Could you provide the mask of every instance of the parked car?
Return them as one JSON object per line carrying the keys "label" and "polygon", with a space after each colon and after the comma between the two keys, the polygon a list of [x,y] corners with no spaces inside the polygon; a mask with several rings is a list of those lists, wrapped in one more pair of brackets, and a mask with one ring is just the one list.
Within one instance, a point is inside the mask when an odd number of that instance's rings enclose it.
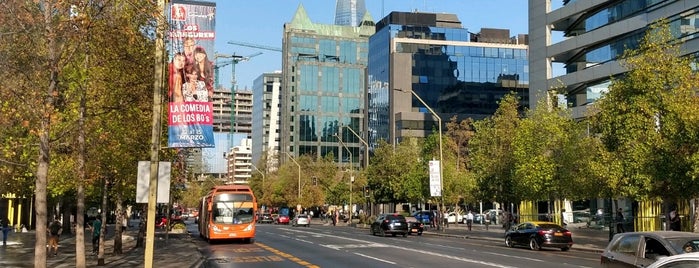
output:
{"label": "parked car", "polygon": [[668,257],[662,258],[646,268],[688,268],[699,267],[699,251],[690,253],[675,255]]}
{"label": "parked car", "polygon": [[479,214],[475,217],[476,221],[480,224],[484,224],[487,222],[490,224],[497,224],[499,220],[500,214],[501,216],[504,212],[500,209],[490,209],[483,211],[483,213]]}
{"label": "parked car", "polygon": [[410,217],[405,217],[409,227],[408,228],[408,233],[409,235],[414,233],[418,235],[418,236],[422,235],[422,234],[424,230],[424,224],[416,219],[415,217],[409,216]]}
{"label": "parked car", "polygon": [[463,221],[463,215],[455,212],[450,212],[446,214],[446,216],[447,222],[451,224],[452,223],[462,223]]}
{"label": "parked car", "polygon": [[291,221],[292,226],[303,226],[308,227],[310,226],[310,222],[311,220],[309,215],[305,214],[299,214]]}
{"label": "parked car", "polygon": [[413,215],[412,216],[424,224],[430,224],[432,216],[432,212],[428,211],[420,211],[413,213]]}
{"label": "parked car", "polygon": [[404,237],[406,237],[409,231],[409,227],[405,217],[403,215],[395,214],[382,214],[377,217],[377,219],[371,224],[371,228],[370,228],[372,235],[381,234],[379,235],[384,236],[388,233],[395,237],[396,235],[400,234]]}
{"label": "parked car", "polygon": [[521,223],[507,231],[505,235],[505,244],[509,247],[513,247],[517,245],[526,245],[532,250],[538,250],[544,247],[560,248],[563,252],[569,250],[573,244],[572,235],[570,231],[555,223],[551,222],[541,222],[535,221],[533,222],[525,222]]}
{"label": "parked car", "polygon": [[278,219],[274,222],[277,224],[288,224],[290,223],[290,219],[288,215],[280,215],[276,218]]}
{"label": "parked car", "polygon": [[671,231],[655,231],[653,232],[629,232],[616,234],[605,249],[601,256],[601,267],[646,267],[662,258],[686,253],[699,251],[699,233]]}
{"label": "parked car", "polygon": [[267,213],[262,213],[258,218],[257,223],[273,223],[274,221],[271,214]]}

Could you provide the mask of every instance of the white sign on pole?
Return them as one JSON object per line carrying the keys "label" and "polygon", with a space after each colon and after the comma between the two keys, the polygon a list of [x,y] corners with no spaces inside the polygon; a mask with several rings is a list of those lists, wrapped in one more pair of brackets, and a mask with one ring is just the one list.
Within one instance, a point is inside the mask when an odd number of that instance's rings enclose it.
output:
{"label": "white sign on pole", "polygon": [[[150,161],[138,161],[138,174],[137,183],[136,202],[139,203],[148,203],[150,178]],[[169,203],[170,179],[171,163],[169,162],[160,161],[159,165],[157,189],[157,203]]]}
{"label": "white sign on pole", "polygon": [[441,186],[440,161],[434,160],[429,161],[430,192],[432,197],[436,197],[441,196]]}

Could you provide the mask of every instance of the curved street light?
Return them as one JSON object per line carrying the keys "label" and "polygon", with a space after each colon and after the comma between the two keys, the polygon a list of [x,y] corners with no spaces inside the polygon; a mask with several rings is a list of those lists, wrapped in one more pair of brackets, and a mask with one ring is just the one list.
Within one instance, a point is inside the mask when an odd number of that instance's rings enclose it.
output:
{"label": "curved street light", "polygon": [[301,169],[299,163],[287,152],[283,152],[297,165],[298,169],[298,198],[300,201],[301,193]]}
{"label": "curved street light", "polygon": [[355,136],[364,144],[365,148],[365,158],[364,156],[365,164],[364,169],[367,169],[369,164],[369,148],[368,143],[357,134],[350,126],[344,125],[341,127],[349,129],[354,136]]}
{"label": "curved street light", "polygon": [[352,194],[354,178],[353,173],[353,156],[351,151],[337,134],[333,134],[338,140],[342,146],[346,149],[350,156],[350,183],[349,204],[349,209],[348,214],[350,218],[350,224],[352,218],[351,218],[353,213],[352,209]]}
{"label": "curved street light", "polygon": [[409,92],[419,100],[429,111],[438,121],[439,142],[440,166],[439,172],[440,184],[440,195],[441,199],[440,206],[440,211],[443,201],[443,192],[442,194],[443,188],[442,182],[443,168],[444,164],[443,161],[443,157],[442,126],[442,121],[438,114],[434,112],[434,110],[418,95],[411,89],[406,90],[400,89],[393,89],[402,92]]}
{"label": "curved street light", "polygon": [[265,180],[265,174],[260,171],[254,164],[250,163],[251,166],[255,168],[255,169],[262,177],[262,186],[261,188],[262,194],[264,197]]}

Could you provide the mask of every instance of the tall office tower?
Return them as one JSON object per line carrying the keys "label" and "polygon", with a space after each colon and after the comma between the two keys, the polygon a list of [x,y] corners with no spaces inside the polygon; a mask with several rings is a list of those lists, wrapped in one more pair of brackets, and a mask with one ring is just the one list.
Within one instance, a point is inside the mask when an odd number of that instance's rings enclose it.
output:
{"label": "tall office tower", "polygon": [[431,113],[430,108],[442,119],[442,130],[453,115],[459,120],[469,118],[480,119],[494,114],[498,107],[498,102],[506,93],[515,92],[519,95],[522,108],[528,105],[528,50],[526,34],[511,38],[509,30],[483,28],[478,34],[471,34],[461,23],[456,15],[450,14],[392,12],[376,24],[376,33],[369,39],[369,59],[368,74],[369,84],[367,125],[370,147],[374,147],[380,139],[394,144],[406,137],[425,137],[438,127],[438,122]]}
{"label": "tall office tower", "polygon": [[[571,109],[574,118],[585,118],[587,104],[592,103],[608,90],[610,78],[627,72],[617,60],[626,48],[637,48],[638,43],[651,23],[662,18],[667,18],[673,34],[684,42],[681,49],[683,54],[696,56],[699,51],[699,0],[607,0],[581,1],[565,0],[560,8],[552,10],[551,0],[529,0],[529,33],[531,37],[530,48],[530,65],[531,81],[530,104],[532,108],[537,104],[536,100],[543,97],[548,89],[559,89],[563,86],[567,104]],[[564,65],[560,73],[555,73],[554,64]],[[562,35],[564,40],[556,41],[552,40],[555,35]]]}
{"label": "tall office tower", "polygon": [[335,25],[353,26],[355,27],[359,25],[366,12],[366,6],[364,0],[337,0],[336,4]]}
{"label": "tall office tower", "polygon": [[[281,70],[273,73],[264,73],[254,80],[253,85],[252,135],[252,163],[261,168],[267,168],[263,171],[272,172],[277,165],[276,159],[279,152],[280,132],[280,96],[282,76]],[[265,156],[267,162],[263,164],[259,160]]]}
{"label": "tall office tower", "polygon": [[[309,155],[318,159],[332,153],[336,159],[349,160],[346,165],[359,166],[361,142],[345,127],[350,127],[357,133],[363,133],[362,124],[364,117],[366,89],[366,70],[368,50],[368,39],[375,31],[373,20],[367,12],[359,27],[320,24],[312,23],[300,4],[292,20],[285,24],[283,33],[282,88],[280,142],[281,158],[283,162],[286,153],[294,156]],[[352,158],[347,157],[349,152],[343,150],[338,135],[351,151]]]}

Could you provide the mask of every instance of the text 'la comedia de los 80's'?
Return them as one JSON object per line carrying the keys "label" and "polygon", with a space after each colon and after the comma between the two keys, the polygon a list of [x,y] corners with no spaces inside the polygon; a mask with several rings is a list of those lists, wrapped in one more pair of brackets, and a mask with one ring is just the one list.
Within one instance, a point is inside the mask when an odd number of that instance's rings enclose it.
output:
{"label": "text 'la comedia de los 80's'", "polygon": [[204,123],[204,124],[212,122],[211,114],[212,112],[211,103],[183,103],[181,104],[176,104],[170,105],[170,119],[171,123]]}

